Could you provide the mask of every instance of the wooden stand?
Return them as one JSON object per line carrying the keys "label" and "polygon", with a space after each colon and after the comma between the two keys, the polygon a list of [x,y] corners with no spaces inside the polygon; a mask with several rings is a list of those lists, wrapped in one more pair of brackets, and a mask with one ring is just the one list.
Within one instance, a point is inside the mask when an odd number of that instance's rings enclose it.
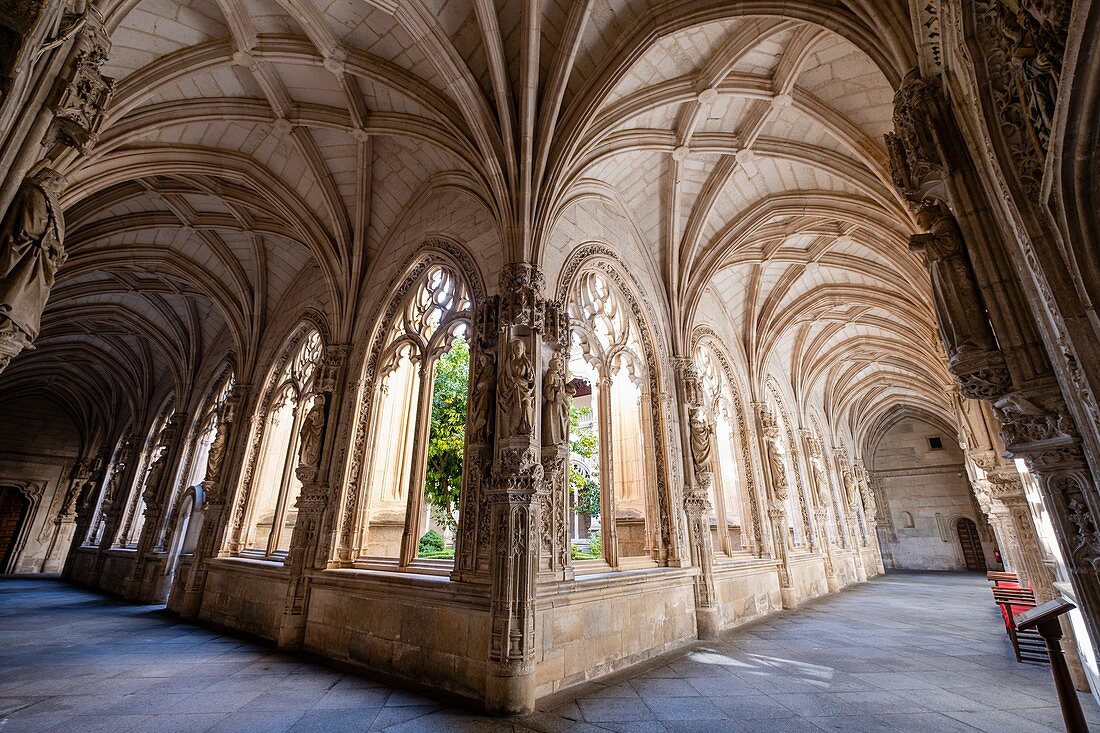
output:
{"label": "wooden stand", "polygon": [[1070,733],[1087,733],[1088,729],[1078,697],[1073,685],[1060,643],[1062,633],[1059,616],[1075,608],[1074,604],[1064,599],[1058,598],[1014,617],[1016,626],[1020,630],[1036,629],[1045,641],[1066,731]]}

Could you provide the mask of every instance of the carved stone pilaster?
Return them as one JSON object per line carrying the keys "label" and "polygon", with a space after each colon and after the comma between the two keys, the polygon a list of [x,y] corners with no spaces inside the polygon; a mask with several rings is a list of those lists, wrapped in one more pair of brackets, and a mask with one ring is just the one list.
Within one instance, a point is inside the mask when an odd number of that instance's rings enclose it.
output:
{"label": "carved stone pilaster", "polygon": [[[492,473],[486,497],[489,520],[490,637],[486,689],[486,707],[495,713],[515,713],[533,710],[535,698],[535,599],[543,526],[542,507],[554,502],[544,482],[542,419],[543,401],[538,394],[542,381],[543,341],[549,311],[554,330],[561,326],[554,307],[548,308],[543,293],[545,279],[538,267],[527,263],[511,263],[503,268],[500,279],[500,294],[497,322],[500,335],[496,353],[495,428]],[[558,445],[550,445],[548,459],[557,472]]]}
{"label": "carved stone pilaster", "polygon": [[488,500],[494,460],[497,405],[497,354],[500,332],[499,324],[500,296],[493,296],[477,305],[474,316],[475,330],[471,351],[472,370],[467,422],[467,436],[463,467],[463,484],[459,499],[459,514],[461,518],[455,540],[455,563],[452,578],[457,581],[488,583],[489,577],[490,534],[490,516]]}
{"label": "carved stone pilaster", "polygon": [[238,383],[233,386],[221,408],[215,442],[224,445],[224,454],[217,459],[213,472],[208,465],[207,475],[203,482],[202,522],[188,575],[182,586],[183,597],[178,604],[172,603],[173,607],[179,607],[181,616],[190,617],[196,616],[200,608],[210,560],[218,556],[230,517],[227,507],[232,476],[239,475],[228,468],[240,468],[233,460],[239,459],[247,434],[243,415],[251,390],[251,385]]}
{"label": "carved stone pilaster", "polygon": [[713,508],[708,497],[713,481],[713,475],[709,473],[696,474],[696,482],[684,491],[684,509],[687,517],[689,546],[692,564],[700,568],[694,584],[697,626],[697,633],[700,639],[710,639],[717,638],[720,626],[719,607],[714,581],[714,549],[711,535],[710,518]]}
{"label": "carved stone pilaster", "polygon": [[486,688],[486,707],[494,713],[519,713],[533,709],[535,698],[534,672],[535,658],[535,598],[540,518],[540,507],[537,498],[543,478],[543,469],[530,452],[506,455],[501,462],[489,498],[491,517],[491,561],[489,670]]}
{"label": "carved stone pilaster", "polygon": [[1049,569],[1044,563],[1038,537],[1030,507],[1019,475],[1009,468],[992,473],[988,478],[988,488],[990,499],[996,504],[1003,506],[1006,519],[1010,523],[1016,542],[1016,550],[1019,556],[1017,572],[1021,579],[1021,584],[1031,584],[1040,603],[1054,599],[1058,594],[1053,585],[1054,580]]}
{"label": "carved stone pilaster", "polygon": [[810,475],[811,493],[814,498],[814,526],[817,537],[816,545],[823,555],[827,586],[830,591],[839,590],[839,585],[833,553],[833,544],[829,540],[828,533],[829,513],[835,510],[825,468],[823,443],[814,437],[807,431],[802,431],[802,436],[805,442],[811,470]]}
{"label": "carved stone pilaster", "polygon": [[540,528],[539,575],[541,579],[556,581],[571,579],[574,575],[570,562],[570,548],[567,519],[569,509],[568,505],[567,484],[569,465],[568,444],[562,447],[556,446],[543,447],[541,460],[544,478],[537,497],[540,511]]}
{"label": "carved stone pilaster", "polygon": [[1077,600],[1092,638],[1100,639],[1100,546],[1097,499],[1098,494],[1085,461],[1077,428],[1066,407],[1056,383],[1052,381],[1032,384],[1002,397],[994,403],[994,412],[1002,427],[1001,435],[1008,454],[1025,460],[1030,470],[1036,477],[1045,500],[1077,595]]}

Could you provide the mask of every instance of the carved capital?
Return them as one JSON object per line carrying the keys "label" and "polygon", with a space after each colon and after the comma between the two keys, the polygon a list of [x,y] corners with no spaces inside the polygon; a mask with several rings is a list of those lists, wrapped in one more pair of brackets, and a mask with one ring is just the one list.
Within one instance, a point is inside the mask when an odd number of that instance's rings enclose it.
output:
{"label": "carved capital", "polygon": [[1008,452],[1016,457],[1035,457],[1047,453],[1055,453],[1043,458],[1044,463],[1059,459],[1058,454],[1070,449],[1071,454],[1077,454],[1078,432],[1056,384],[1043,384],[1007,394],[996,401],[993,407],[994,413],[1001,425],[1001,437]]}

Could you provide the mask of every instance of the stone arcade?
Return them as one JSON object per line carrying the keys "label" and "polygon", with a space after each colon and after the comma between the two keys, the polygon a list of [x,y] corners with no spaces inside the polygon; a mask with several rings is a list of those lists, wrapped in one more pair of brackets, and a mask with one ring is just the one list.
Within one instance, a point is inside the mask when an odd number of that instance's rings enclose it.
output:
{"label": "stone arcade", "polygon": [[1100,5],[1091,0],[749,1],[711,0],[353,0],[8,0],[0,22],[0,572],[49,573],[104,591],[471,699],[495,713],[529,712],[540,698],[899,568],[1014,570],[1042,601],[1064,595],[1080,607],[1064,622],[1076,685],[1096,690],[1100,624],[1100,322],[1095,314],[1100,285],[1100,63],[1088,44],[1100,36]]}

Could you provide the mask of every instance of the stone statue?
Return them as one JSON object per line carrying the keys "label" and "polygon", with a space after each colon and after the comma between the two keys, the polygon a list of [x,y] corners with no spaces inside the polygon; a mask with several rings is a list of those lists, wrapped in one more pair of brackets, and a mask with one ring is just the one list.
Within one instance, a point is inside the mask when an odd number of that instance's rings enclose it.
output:
{"label": "stone statue", "polygon": [[216,429],[215,436],[210,446],[208,453],[206,476],[204,480],[211,481],[218,479],[225,451],[227,436],[227,423],[221,418]]}
{"label": "stone statue", "polygon": [[966,257],[963,241],[955,219],[942,203],[922,207],[917,215],[918,223],[929,232],[911,237],[910,250],[922,253],[931,276],[934,307],[949,361],[955,361],[974,353],[987,353],[995,350],[995,342],[985,309],[978,295],[977,283]]}
{"label": "stone statue", "polygon": [[519,339],[512,339],[508,347],[508,354],[498,386],[502,415],[505,419],[508,435],[531,434],[534,414],[534,389],[535,377],[533,365],[526,351],[524,342]]}
{"label": "stone statue", "polygon": [[165,471],[167,467],[167,448],[162,446],[159,450],[158,454],[152,463],[146,476],[145,486],[142,497],[146,504],[147,509],[151,507],[157,502],[160,485]]}
{"label": "stone statue", "polygon": [[489,441],[494,419],[493,398],[496,387],[496,360],[493,354],[482,353],[477,358],[477,374],[470,400],[471,424],[469,440],[470,444],[483,444]]}
{"label": "stone statue", "polygon": [[543,382],[543,393],[544,403],[542,419],[542,445],[547,446],[557,446],[566,443],[568,439],[569,415],[570,401],[576,392],[575,388],[566,381],[566,365],[564,356],[560,352],[553,355]]}
{"label": "stone statue", "polygon": [[783,465],[782,458],[774,442],[767,451],[773,480],[773,487],[776,498],[781,501],[785,501],[788,495],[788,485],[785,466]]}
{"label": "stone statue", "polygon": [[324,394],[319,393],[314,396],[313,403],[302,424],[300,432],[299,466],[306,467],[315,467],[319,464],[325,419],[325,407],[326,399]]}
{"label": "stone statue", "polygon": [[58,270],[67,257],[63,249],[64,223],[58,199],[66,183],[63,175],[44,167],[25,181],[0,223],[0,335],[26,343],[34,340],[39,333],[41,316]]}
{"label": "stone statue", "polygon": [[712,459],[713,447],[712,442],[713,428],[708,424],[703,408],[696,407],[691,410],[689,422],[690,436],[690,446],[696,475],[712,472]]}

